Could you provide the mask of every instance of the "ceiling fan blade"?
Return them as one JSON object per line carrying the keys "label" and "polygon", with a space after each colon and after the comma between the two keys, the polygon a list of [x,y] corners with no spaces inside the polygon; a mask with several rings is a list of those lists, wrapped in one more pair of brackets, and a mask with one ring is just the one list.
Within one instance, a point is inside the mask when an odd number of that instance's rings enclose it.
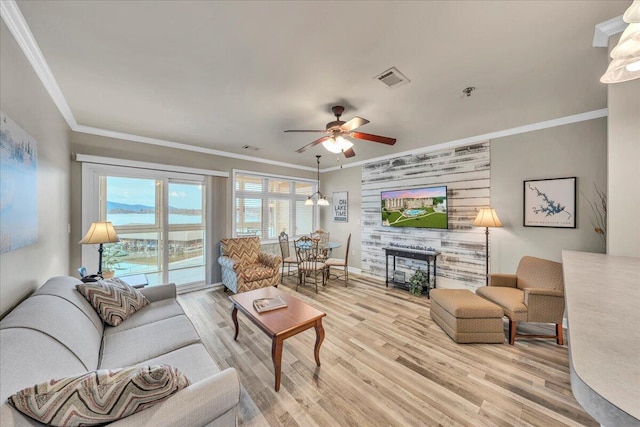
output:
{"label": "ceiling fan blade", "polygon": [[317,145],[320,144],[331,137],[327,136],[324,136],[308,144],[297,150],[296,151],[297,153],[301,153],[307,150],[307,149]]}
{"label": "ceiling fan blade", "polygon": [[285,130],[284,132],[286,133],[297,132],[314,133],[322,132],[326,132],[326,130]]}
{"label": "ceiling fan blade", "polygon": [[382,136],[365,133],[359,132],[353,132],[348,135],[354,138],[359,139],[371,141],[385,144],[389,145],[393,145],[396,143],[396,139]]}
{"label": "ceiling fan blade", "polygon": [[369,123],[369,121],[363,118],[359,117],[354,117],[340,126],[340,129],[344,131],[345,132],[349,132],[359,127],[368,123]]}
{"label": "ceiling fan blade", "polygon": [[343,151],[344,154],[346,158],[354,157],[355,156],[355,152],[352,147],[347,150]]}

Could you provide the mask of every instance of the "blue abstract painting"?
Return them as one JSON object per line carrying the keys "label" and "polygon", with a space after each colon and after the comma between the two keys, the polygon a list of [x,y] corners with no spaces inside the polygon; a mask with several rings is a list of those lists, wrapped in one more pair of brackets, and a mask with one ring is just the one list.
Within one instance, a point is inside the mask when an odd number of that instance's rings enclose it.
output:
{"label": "blue abstract painting", "polygon": [[36,243],[38,235],[37,194],[37,142],[4,113],[0,112],[0,254]]}

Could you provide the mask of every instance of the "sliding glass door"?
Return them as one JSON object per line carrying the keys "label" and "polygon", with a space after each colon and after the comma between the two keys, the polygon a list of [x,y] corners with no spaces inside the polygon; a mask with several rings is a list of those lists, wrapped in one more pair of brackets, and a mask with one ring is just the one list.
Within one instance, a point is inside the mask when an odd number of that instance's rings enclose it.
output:
{"label": "sliding glass door", "polygon": [[205,179],[198,176],[110,166],[93,167],[88,175],[92,175],[97,188],[92,192],[90,203],[96,209],[87,209],[84,222],[103,220],[112,222],[120,239],[118,243],[105,245],[104,262],[112,263],[117,277],[144,273],[151,285],[171,282],[181,285],[203,283],[206,277],[205,254],[206,219],[205,204]]}

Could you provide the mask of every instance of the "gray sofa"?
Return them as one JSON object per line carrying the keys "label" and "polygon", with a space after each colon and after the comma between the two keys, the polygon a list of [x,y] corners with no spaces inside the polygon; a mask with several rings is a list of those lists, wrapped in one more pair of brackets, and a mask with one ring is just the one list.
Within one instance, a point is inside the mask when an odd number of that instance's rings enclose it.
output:
{"label": "gray sofa", "polygon": [[53,379],[97,369],[116,368],[136,365],[167,364],[177,368],[187,376],[191,385],[151,408],[114,422],[111,426],[236,426],[240,394],[240,385],[237,372],[232,368],[221,371],[205,348],[195,329],[176,299],[175,285],[165,285],[141,289],[151,304],[143,308],[116,327],[105,326],[90,304],[74,287],[81,281],[71,277],[56,277],[49,280],[31,296],[16,307],[0,323],[0,426],[42,425],[22,414],[7,404],[7,397],[26,387]]}

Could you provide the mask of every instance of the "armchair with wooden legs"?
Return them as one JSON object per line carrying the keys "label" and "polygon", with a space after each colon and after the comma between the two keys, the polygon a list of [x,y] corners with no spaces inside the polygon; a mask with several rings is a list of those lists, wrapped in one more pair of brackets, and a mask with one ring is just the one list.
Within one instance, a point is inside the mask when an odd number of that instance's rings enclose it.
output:
{"label": "armchair with wooden legs", "polygon": [[[491,274],[488,286],[477,288],[476,294],[502,307],[505,315],[509,318],[509,341],[512,346],[516,337],[523,338],[555,338],[558,345],[563,345],[563,331],[562,327],[565,305],[563,280],[561,263],[534,257],[526,256],[520,260],[516,274]],[[517,334],[517,322],[555,323],[555,335],[545,335]]]}
{"label": "armchair with wooden legs", "polygon": [[343,270],[340,274],[336,275],[337,279],[343,278],[345,282],[345,287],[347,287],[348,283],[349,276],[348,271],[348,261],[350,246],[351,234],[349,234],[346,247],[345,259],[334,258],[330,258],[325,261],[327,280],[331,277],[331,268],[339,268]]}

